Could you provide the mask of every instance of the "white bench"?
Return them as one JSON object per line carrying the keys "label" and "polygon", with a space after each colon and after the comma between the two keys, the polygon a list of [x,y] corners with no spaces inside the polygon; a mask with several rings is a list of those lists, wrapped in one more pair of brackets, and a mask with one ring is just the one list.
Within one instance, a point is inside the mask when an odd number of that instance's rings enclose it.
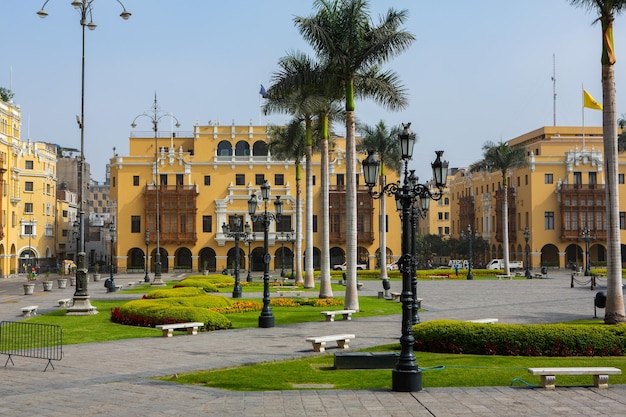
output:
{"label": "white bench", "polygon": [[277,292],[278,295],[282,297],[283,296],[287,294],[294,296],[299,297],[303,294],[303,291],[301,290],[297,290],[293,289],[289,290],[283,289],[278,289]]}
{"label": "white bench", "polygon": [[68,307],[70,306],[72,302],[72,298],[65,298],[67,299],[62,299],[58,300],[59,307]]}
{"label": "white bench", "polygon": [[390,292],[390,294],[393,300],[396,301],[400,301],[401,292]]}
{"label": "white bench", "polygon": [[617,375],[621,374],[621,370],[613,367],[557,367],[553,368],[528,368],[528,372],[533,375],[540,375],[543,388],[550,389],[555,389],[555,375],[594,375],[594,385],[598,388],[608,388],[608,375],[612,374]]}
{"label": "white bench", "polygon": [[488,324],[493,324],[498,322],[498,319],[496,318],[485,318],[483,319],[467,320],[467,322],[475,323]]}
{"label": "white bench", "polygon": [[325,316],[327,322],[333,322],[334,320],[335,315],[339,315],[338,314],[343,316],[343,320],[351,320],[351,315],[357,311],[355,310],[336,310],[332,311],[322,311],[321,314]]}
{"label": "white bench", "polygon": [[199,328],[204,326],[204,323],[200,322],[189,322],[185,323],[178,323],[172,324],[156,325],[155,328],[162,330],[162,337],[173,337],[173,330],[178,329],[186,329],[188,334],[192,335],[196,335]]}
{"label": "white bench", "polygon": [[503,278],[507,279],[512,280],[512,276],[510,275],[497,275],[498,280],[502,280]]}
{"label": "white bench", "polygon": [[30,317],[36,315],[37,313],[38,306],[34,305],[29,306],[23,307],[21,309],[22,315],[26,317]]}
{"label": "white bench", "polygon": [[444,280],[449,278],[449,275],[431,275],[428,277],[432,279],[430,280],[440,279]]}
{"label": "white bench", "polygon": [[350,340],[355,338],[355,334],[336,334],[338,335],[333,335],[314,337],[310,337],[305,340],[311,342],[313,346],[313,350],[316,352],[325,352],[326,342],[336,341],[338,348],[343,349],[348,349]]}

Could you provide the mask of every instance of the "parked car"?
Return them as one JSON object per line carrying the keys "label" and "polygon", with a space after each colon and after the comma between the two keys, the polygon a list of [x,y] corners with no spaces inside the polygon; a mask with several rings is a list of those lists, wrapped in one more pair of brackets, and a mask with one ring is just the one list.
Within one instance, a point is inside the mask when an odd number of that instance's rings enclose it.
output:
{"label": "parked car", "polygon": [[[344,262],[343,264],[339,265],[335,265],[333,266],[333,270],[344,270],[344,272],[347,268],[347,263]],[[367,269],[367,265],[363,264],[357,264],[356,267],[357,270],[365,270]]]}
{"label": "parked car", "polygon": [[387,270],[398,270],[398,260],[397,260],[393,262],[388,264],[387,266]]}

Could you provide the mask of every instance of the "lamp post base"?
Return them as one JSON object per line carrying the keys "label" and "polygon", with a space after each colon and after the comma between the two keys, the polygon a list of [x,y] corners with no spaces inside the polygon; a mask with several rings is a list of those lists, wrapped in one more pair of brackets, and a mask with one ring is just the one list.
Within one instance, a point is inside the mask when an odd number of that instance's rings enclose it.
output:
{"label": "lamp post base", "polygon": [[73,300],[73,305],[67,308],[66,315],[71,316],[77,316],[94,315],[99,313],[96,308],[90,304],[89,296],[78,296],[74,295]]}
{"label": "lamp post base", "polygon": [[151,282],[151,286],[165,286],[166,284],[163,280],[161,276],[158,276],[158,278],[155,274],[152,284]]}
{"label": "lamp post base", "polygon": [[271,328],[275,326],[275,319],[273,315],[265,316],[261,315],[258,320],[259,328]]}
{"label": "lamp post base", "polygon": [[420,370],[401,370],[394,369],[392,372],[392,391],[399,392],[416,392],[422,390],[422,376]]}

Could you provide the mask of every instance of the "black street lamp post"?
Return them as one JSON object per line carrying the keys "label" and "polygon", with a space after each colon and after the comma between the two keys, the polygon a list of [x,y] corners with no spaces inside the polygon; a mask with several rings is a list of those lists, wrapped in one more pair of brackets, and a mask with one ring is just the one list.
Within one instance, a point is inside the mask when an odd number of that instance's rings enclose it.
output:
{"label": "black street lamp post", "polygon": [[[73,298],[73,306],[67,309],[67,315],[86,315],[97,314],[97,309],[91,305],[89,298],[85,245],[85,200],[84,196],[85,186],[84,164],[85,158],[84,145],[85,137],[85,29],[94,30],[97,26],[93,21],[93,10],[92,5],[95,0],[75,0],[70,3],[80,13],[80,23],[82,30],[81,82],[81,115],[76,117],[80,132],[80,155],[77,161],[77,184],[79,211],[79,220],[77,254],[76,289]],[[124,20],[128,20],[131,15],[120,1],[116,1],[124,8],[120,16]],[[42,18],[49,16],[44,6],[50,1],[46,0],[37,15]]]}
{"label": "black street lamp post", "polygon": [[114,244],[116,237],[116,227],[114,222],[112,221],[109,228],[110,236],[110,260],[109,265],[110,263],[110,275],[108,285],[107,283],[108,292],[115,292],[116,290],[114,279],[114,259],[113,261]]}
{"label": "black street lamp post", "polygon": [[448,161],[441,161],[442,151],[436,151],[437,158],[432,164],[434,183],[438,190],[433,193],[427,185],[411,181],[409,177],[408,164],[412,157],[416,135],[410,131],[410,123],[403,124],[404,129],[398,136],[402,161],[404,162],[404,180],[388,184],[379,192],[373,191],[379,175],[380,163],[374,156],[374,152],[369,150],[367,158],[362,162],[365,182],[369,189],[369,193],[375,200],[385,196],[394,196],[397,202],[397,206],[402,208],[402,255],[398,262],[399,268],[402,273],[402,291],[400,299],[402,303],[402,334],[400,338],[401,352],[395,368],[392,372],[392,390],[402,392],[413,392],[422,390],[422,377],[415,358],[413,347],[415,341],[412,332],[414,301],[415,295],[412,290],[412,280],[415,264],[411,246],[412,208],[414,201],[426,198],[437,200],[441,199],[446,182],[448,165]]}
{"label": "black street lamp post", "polygon": [[234,228],[231,230],[230,224],[224,223],[222,226],[223,232],[226,237],[234,238],[235,242],[235,281],[232,298],[242,298],[242,289],[240,281],[240,249],[239,245],[240,239],[246,240],[250,230],[250,225],[246,222],[244,231],[241,228],[242,217],[236,214],[232,218]]}
{"label": "black street lamp post", "polygon": [[468,272],[466,278],[468,280],[473,280],[473,275],[472,271],[473,265],[473,241],[478,238],[478,232],[476,231],[473,232],[470,224],[468,224],[467,229],[467,236],[461,230],[461,237],[465,239],[466,238],[468,242],[469,249],[468,264]]}
{"label": "black street lamp post", "polygon": [[252,262],[251,255],[251,244],[255,239],[255,234],[251,232],[250,224],[246,223],[247,231],[247,236],[245,240],[248,246],[248,268],[246,281],[248,282],[252,282],[251,269]]}
{"label": "black street lamp post", "polygon": [[[413,297],[412,320],[412,324],[416,324],[420,323],[418,309],[419,311],[419,304],[417,294],[417,276],[418,260],[417,245],[417,231],[418,221],[420,217],[425,218],[427,212],[429,208],[430,200],[430,196],[425,195],[413,200],[411,206],[411,252],[413,265],[412,266],[412,271],[411,286]],[[415,174],[415,170],[410,170],[409,181],[409,186],[415,188],[418,183],[418,178]]]}
{"label": "black street lamp post", "polygon": [[524,230],[523,235],[525,242],[526,262],[525,275],[527,279],[532,279],[532,276],[530,271],[529,252],[529,244],[528,244],[530,237],[530,231],[528,227],[526,226]]}
{"label": "black street lamp post", "polygon": [[154,136],[154,147],[155,157],[154,174],[155,200],[155,218],[156,240],[156,244],[154,266],[154,277],[152,285],[157,286],[162,286],[166,285],[162,278],[161,250],[160,243],[160,225],[161,221],[160,216],[159,190],[161,186],[158,168],[159,163],[158,132],[158,124],[164,117],[169,117],[175,121],[175,127],[181,127],[178,120],[172,113],[160,113],[156,93],[155,93],[153,105],[150,112],[143,113],[135,117],[131,125],[132,129],[136,127],[136,121],[141,117],[147,117],[152,121]]}
{"label": "black street lamp post", "polygon": [[248,210],[253,222],[261,222],[264,230],[264,266],[263,281],[264,285],[263,298],[263,307],[258,322],[260,328],[269,328],[274,327],[275,320],[270,307],[269,282],[269,266],[271,258],[269,251],[269,226],[272,220],[278,223],[282,212],[282,202],[279,195],[274,202],[275,210],[275,214],[271,213],[267,211],[267,204],[270,197],[270,184],[266,181],[261,187],[261,194],[264,205],[264,212],[257,215],[255,213],[257,206],[257,198],[253,194],[248,202]]}
{"label": "black street lamp post", "polygon": [[280,233],[281,241],[281,277],[285,278],[284,261],[284,244],[285,240],[288,236],[284,231]]}
{"label": "black street lamp post", "polygon": [[585,227],[581,233],[581,238],[585,243],[585,267],[584,276],[590,276],[590,242],[597,237],[591,235],[591,230]]}
{"label": "black street lamp post", "polygon": [[294,247],[295,241],[295,231],[292,230],[290,234],[288,234],[288,240],[291,244],[291,274],[290,279],[295,279],[294,265],[295,259]]}
{"label": "black street lamp post", "polygon": [[145,273],[144,280],[145,284],[150,282],[149,271],[149,252],[150,234],[150,230],[148,227],[145,232],[145,242],[146,246],[145,259]]}

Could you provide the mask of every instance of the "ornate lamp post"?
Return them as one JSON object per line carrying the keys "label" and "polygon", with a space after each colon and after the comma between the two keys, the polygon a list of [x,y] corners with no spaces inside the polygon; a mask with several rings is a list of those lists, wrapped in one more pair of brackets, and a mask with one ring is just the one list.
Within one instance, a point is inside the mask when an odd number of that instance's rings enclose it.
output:
{"label": "ornate lamp post", "polygon": [[157,286],[161,286],[166,285],[161,276],[161,264],[160,241],[160,213],[159,190],[161,186],[158,170],[159,159],[158,138],[158,124],[164,117],[169,117],[176,122],[175,126],[179,128],[180,124],[177,118],[170,113],[160,113],[156,93],[155,93],[153,106],[150,113],[144,113],[136,116],[130,126],[135,129],[137,119],[141,117],[148,117],[151,121],[153,126],[154,136],[155,158],[154,173],[155,201],[156,199],[155,215],[156,243],[154,267],[154,277],[152,285]]}
{"label": "ornate lamp post", "polygon": [[[84,315],[97,314],[97,309],[90,304],[88,290],[87,268],[85,256],[85,231],[84,162],[85,158],[84,153],[85,119],[84,115],[85,101],[85,27],[92,31],[98,26],[93,22],[92,15],[92,5],[95,0],[75,0],[70,4],[80,13],[80,23],[82,30],[81,86],[81,115],[76,117],[80,132],[80,156],[77,162],[77,173],[79,213],[79,236],[77,248],[77,262],[76,287],[73,299],[73,306],[67,309],[67,315]],[[120,17],[125,20],[129,19],[131,15],[125,8],[121,1],[117,0],[123,9]],[[37,14],[40,18],[44,18],[49,15],[44,9],[49,0],[46,0],[41,9]]]}
{"label": "ornate lamp post", "polygon": [[581,233],[581,238],[585,243],[585,267],[584,276],[590,276],[590,253],[589,249],[591,240],[595,240],[596,236],[591,236],[591,230],[585,227]]}
{"label": "ornate lamp post", "polygon": [[114,222],[112,221],[109,228],[110,236],[110,274],[108,286],[108,292],[115,292],[116,288],[114,282],[114,262],[113,260],[114,244],[116,237],[116,227]]}
{"label": "ornate lamp post", "polygon": [[248,282],[252,282],[251,271],[251,244],[255,239],[255,234],[251,232],[251,228],[249,223],[246,223],[246,230],[247,236],[245,240],[248,246],[248,268],[246,281]]}
{"label": "ornate lamp post", "polygon": [[286,235],[288,236],[288,240],[291,244],[291,274],[290,279],[295,279],[294,265],[295,259],[294,245],[295,243],[295,231],[292,230],[290,234]]}
{"label": "ornate lamp post", "polygon": [[145,273],[144,280],[145,284],[150,282],[149,271],[149,252],[150,234],[150,230],[148,227],[145,232],[145,242],[146,246],[145,259]]}
{"label": "ornate lamp post", "polygon": [[[417,242],[417,227],[419,218],[425,218],[427,212],[429,208],[430,198],[427,194],[417,199],[413,199],[411,206],[411,252],[413,264],[412,268],[411,287],[413,295],[412,324],[416,324],[420,323],[419,314],[418,315],[419,306],[417,294],[417,277],[416,272],[418,265]],[[418,183],[418,178],[415,174],[415,170],[410,170],[409,183],[410,187],[416,187]],[[401,211],[402,207],[400,205],[399,210]]]}
{"label": "ornate lamp post", "polygon": [[234,238],[235,242],[235,281],[232,298],[241,298],[242,294],[242,289],[239,276],[240,268],[240,254],[239,243],[240,239],[246,239],[251,226],[246,222],[244,231],[241,230],[241,224],[242,218],[238,215],[233,215],[233,230],[231,230],[230,225],[225,223],[222,226],[224,235],[228,237]]}
{"label": "ornate lamp post", "polygon": [[284,243],[287,238],[288,238],[288,233],[287,235],[284,231],[280,233],[281,241],[281,277],[285,278],[284,261]]}
{"label": "ornate lamp post", "polygon": [[473,275],[472,271],[473,265],[473,241],[478,238],[478,232],[476,231],[472,232],[471,224],[468,224],[467,229],[467,236],[461,230],[461,238],[467,239],[469,248],[468,265],[468,272],[466,278],[468,280],[473,280]]}
{"label": "ornate lamp post", "polygon": [[532,279],[532,276],[530,271],[529,256],[529,246],[528,244],[530,236],[530,232],[528,227],[526,226],[524,230],[523,235],[525,242],[526,262],[525,275],[527,279]]}
{"label": "ornate lamp post", "polygon": [[404,164],[404,179],[402,183],[398,182],[388,184],[379,192],[373,191],[377,181],[380,163],[374,156],[374,152],[370,151],[368,156],[362,163],[365,182],[369,189],[370,195],[376,199],[386,196],[394,196],[398,204],[402,209],[402,255],[398,263],[402,274],[402,291],[401,295],[402,309],[402,334],[400,338],[401,352],[395,368],[392,372],[392,391],[411,392],[422,390],[421,372],[416,363],[413,347],[415,341],[412,332],[414,300],[415,295],[412,291],[412,277],[415,273],[411,244],[411,226],[412,208],[414,201],[427,198],[437,200],[441,199],[446,182],[448,165],[448,161],[441,161],[442,151],[436,151],[437,158],[432,164],[435,186],[439,189],[435,193],[431,192],[428,186],[411,182],[409,178],[408,164],[411,159],[416,138],[415,134],[410,131],[410,123],[403,124],[404,129],[398,136],[402,160]]}
{"label": "ornate lamp post", "polygon": [[261,187],[261,194],[264,205],[264,212],[260,214],[256,215],[257,199],[253,194],[248,202],[248,210],[253,222],[261,222],[264,229],[264,266],[263,281],[264,285],[263,298],[263,307],[258,322],[260,328],[269,328],[274,327],[275,320],[270,307],[269,284],[269,266],[271,258],[269,251],[269,226],[272,220],[279,222],[279,219],[282,214],[282,202],[279,195],[274,202],[275,214],[271,213],[267,211],[267,204],[270,197],[270,184],[266,181]]}

